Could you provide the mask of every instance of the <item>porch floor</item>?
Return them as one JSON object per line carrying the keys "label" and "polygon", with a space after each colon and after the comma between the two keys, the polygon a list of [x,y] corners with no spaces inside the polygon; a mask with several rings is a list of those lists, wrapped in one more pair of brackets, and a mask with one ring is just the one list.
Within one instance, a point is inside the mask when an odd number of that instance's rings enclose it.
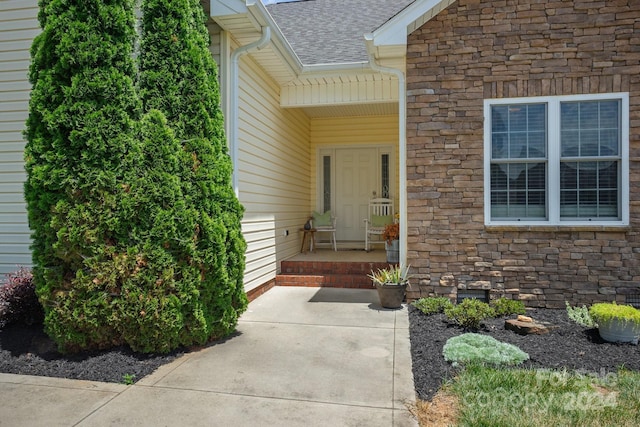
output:
{"label": "porch floor", "polygon": [[299,253],[285,261],[303,261],[350,262],[386,262],[386,251],[381,247],[375,247],[368,252],[361,248],[346,247],[339,244],[337,252],[327,248],[317,248],[312,252]]}

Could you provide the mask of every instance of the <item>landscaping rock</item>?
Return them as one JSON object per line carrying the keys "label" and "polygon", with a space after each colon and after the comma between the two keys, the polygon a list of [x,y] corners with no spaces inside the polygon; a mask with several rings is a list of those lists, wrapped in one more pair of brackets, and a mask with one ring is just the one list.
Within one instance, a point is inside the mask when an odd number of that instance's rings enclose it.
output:
{"label": "landscaping rock", "polygon": [[547,323],[539,323],[534,321],[530,318],[528,318],[524,321],[519,319],[507,319],[505,322],[505,329],[513,331],[521,335],[531,335],[529,334],[541,335],[546,334],[557,327],[551,325]]}

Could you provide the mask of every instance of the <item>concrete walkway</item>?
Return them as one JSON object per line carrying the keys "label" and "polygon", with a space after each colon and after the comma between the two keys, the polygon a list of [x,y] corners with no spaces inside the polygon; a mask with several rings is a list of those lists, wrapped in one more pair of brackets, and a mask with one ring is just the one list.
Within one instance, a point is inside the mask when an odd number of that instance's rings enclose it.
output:
{"label": "concrete walkway", "polygon": [[188,354],[165,366],[131,386],[0,373],[0,426],[306,426],[418,426],[405,406],[415,400],[411,368],[407,310],[385,310],[380,308],[375,291],[347,289],[276,287],[252,302],[238,324],[238,334],[225,341]]}

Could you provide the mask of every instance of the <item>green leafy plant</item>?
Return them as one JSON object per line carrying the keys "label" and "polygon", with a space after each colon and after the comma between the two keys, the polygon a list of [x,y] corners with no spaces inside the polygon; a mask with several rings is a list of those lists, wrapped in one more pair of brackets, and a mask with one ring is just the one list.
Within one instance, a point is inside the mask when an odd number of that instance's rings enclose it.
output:
{"label": "green leafy plant", "polygon": [[467,329],[478,329],[482,321],[495,316],[495,311],[490,306],[490,305],[477,299],[467,298],[460,303],[452,307],[447,308],[444,312],[447,318]]}
{"label": "green leafy plant", "polygon": [[513,300],[502,297],[497,299],[490,302],[491,307],[495,310],[495,316],[499,317],[511,315],[516,314],[524,314],[526,313],[524,302],[517,300]]}
{"label": "green leafy plant", "polygon": [[376,284],[393,284],[402,285],[406,284],[410,277],[409,272],[410,266],[393,265],[389,267],[384,269],[379,269],[376,271],[372,270],[368,277]]}
{"label": "green leafy plant", "polygon": [[467,333],[448,339],[443,348],[443,354],[446,361],[457,363],[481,363],[499,365],[514,365],[519,364],[529,359],[529,355],[517,347],[511,344],[501,342],[492,337],[485,335],[473,333]]}
{"label": "green leafy plant", "polygon": [[614,302],[612,303],[597,303],[592,305],[588,313],[598,325],[598,330],[599,334],[605,341],[630,343],[637,345],[640,339],[640,310],[628,305],[619,305]]}
{"label": "green leafy plant", "polygon": [[567,302],[565,302],[567,314],[569,319],[581,326],[589,328],[593,328],[597,327],[597,323],[593,319],[589,313],[589,309],[584,305],[580,307],[573,307]]}
{"label": "green leafy plant", "polygon": [[124,374],[123,377],[123,383],[126,385],[131,385],[135,383],[136,374]]}
{"label": "green leafy plant", "polygon": [[428,315],[445,312],[444,311],[448,308],[454,307],[450,299],[446,297],[429,297],[425,298],[420,298],[411,304],[425,314]]}
{"label": "green leafy plant", "polygon": [[597,303],[592,305],[589,310],[589,313],[592,319],[598,324],[616,319],[621,321],[624,323],[634,323],[640,325],[640,310],[628,305],[619,305],[614,302],[610,303]]}

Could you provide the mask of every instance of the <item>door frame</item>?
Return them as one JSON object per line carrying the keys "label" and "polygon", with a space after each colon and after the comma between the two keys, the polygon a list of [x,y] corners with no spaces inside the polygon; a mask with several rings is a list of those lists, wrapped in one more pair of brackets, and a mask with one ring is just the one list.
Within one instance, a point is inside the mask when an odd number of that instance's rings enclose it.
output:
{"label": "door frame", "polygon": [[[397,147],[392,143],[388,144],[359,144],[337,145],[324,145],[316,149],[316,187],[315,210],[319,212],[325,212],[324,201],[324,158],[328,156],[331,158],[329,170],[330,174],[330,209],[335,211],[336,201],[336,155],[339,150],[344,149],[368,149],[377,151],[376,177],[375,178],[378,184],[376,191],[376,197],[382,197],[382,155],[389,155],[389,197],[396,200],[400,195],[394,194],[397,189],[397,174],[396,153]],[[337,233],[337,240],[340,240],[340,235]]]}

